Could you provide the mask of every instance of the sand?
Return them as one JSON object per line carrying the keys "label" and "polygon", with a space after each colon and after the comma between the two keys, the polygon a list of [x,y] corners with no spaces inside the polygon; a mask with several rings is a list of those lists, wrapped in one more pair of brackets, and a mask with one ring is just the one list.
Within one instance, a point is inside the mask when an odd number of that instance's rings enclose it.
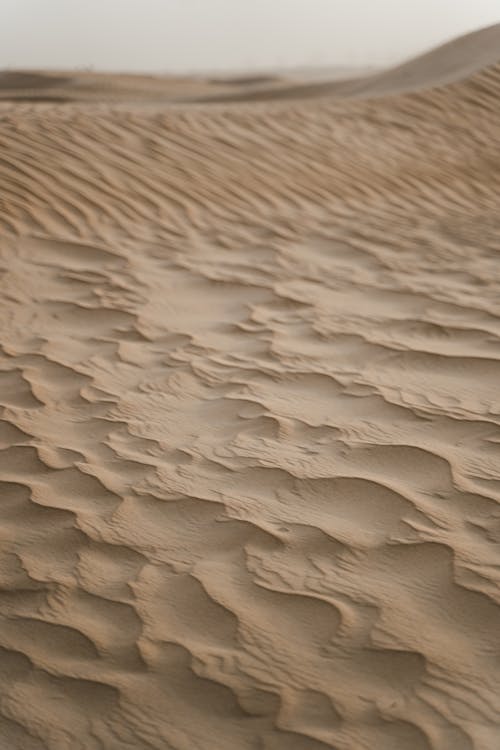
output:
{"label": "sand", "polygon": [[21,750],[493,750],[500,747],[499,590],[500,402],[500,26],[460,40],[401,68],[358,82],[310,89],[277,79],[205,81],[28,72],[4,77],[0,115],[0,406],[0,748]]}

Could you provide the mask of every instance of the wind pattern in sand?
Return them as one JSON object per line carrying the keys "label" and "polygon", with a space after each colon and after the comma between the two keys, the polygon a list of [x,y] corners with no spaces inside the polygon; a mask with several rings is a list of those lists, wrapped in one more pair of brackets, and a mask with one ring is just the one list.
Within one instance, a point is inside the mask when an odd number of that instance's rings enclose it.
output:
{"label": "wind pattern in sand", "polygon": [[[365,93],[317,90],[233,94],[243,101],[176,103],[86,101],[74,86],[68,95],[74,101],[10,99],[0,109],[0,322],[0,748],[26,750],[492,750],[500,745],[499,593],[500,407],[500,66],[491,65],[456,82],[406,91],[397,74],[367,81]],[[432,58],[438,74],[468,43],[460,40]],[[473,42],[482,50],[481,39],[500,54],[499,27]]]}

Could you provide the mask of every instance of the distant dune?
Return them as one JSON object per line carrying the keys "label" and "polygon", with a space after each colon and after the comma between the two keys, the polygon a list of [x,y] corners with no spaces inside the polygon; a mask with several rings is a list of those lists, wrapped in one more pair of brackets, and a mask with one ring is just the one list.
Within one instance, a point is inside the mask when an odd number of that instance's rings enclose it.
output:
{"label": "distant dune", "polygon": [[279,76],[250,80],[15,71],[0,77],[0,537],[0,749],[25,750],[491,750],[500,747],[499,592],[500,480],[500,25],[463,37],[394,70],[352,80],[311,83]]}

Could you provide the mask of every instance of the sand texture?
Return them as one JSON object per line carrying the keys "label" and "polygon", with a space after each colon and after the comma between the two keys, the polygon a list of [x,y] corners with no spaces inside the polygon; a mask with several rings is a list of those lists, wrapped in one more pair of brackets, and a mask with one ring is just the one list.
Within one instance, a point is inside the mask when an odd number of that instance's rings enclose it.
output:
{"label": "sand texture", "polygon": [[[270,80],[185,82],[187,103],[168,104],[157,79],[140,100],[141,80],[78,75],[78,86],[55,74],[5,74],[0,113],[0,749],[11,750],[492,750],[500,747],[500,68],[500,27],[493,27],[366,82],[270,98],[268,89],[292,90]],[[235,100],[210,104],[193,100],[219,95],[223,87]]]}

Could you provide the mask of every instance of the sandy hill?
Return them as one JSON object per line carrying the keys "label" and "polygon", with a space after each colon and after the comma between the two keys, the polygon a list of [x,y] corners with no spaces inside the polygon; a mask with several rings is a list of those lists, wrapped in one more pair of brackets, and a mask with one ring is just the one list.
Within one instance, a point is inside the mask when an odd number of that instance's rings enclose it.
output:
{"label": "sandy hill", "polygon": [[177,76],[103,73],[87,71],[55,72],[25,71],[6,71],[0,74],[0,100],[69,102],[84,101],[156,103],[223,102],[262,101],[327,97],[375,97],[405,93],[455,83],[498,63],[500,59],[500,23],[487,28],[472,32],[395,67],[381,72],[365,72],[360,77],[355,69],[337,69],[328,80],[328,71],[322,71],[314,81],[314,71],[301,70],[265,75],[203,76]]}

